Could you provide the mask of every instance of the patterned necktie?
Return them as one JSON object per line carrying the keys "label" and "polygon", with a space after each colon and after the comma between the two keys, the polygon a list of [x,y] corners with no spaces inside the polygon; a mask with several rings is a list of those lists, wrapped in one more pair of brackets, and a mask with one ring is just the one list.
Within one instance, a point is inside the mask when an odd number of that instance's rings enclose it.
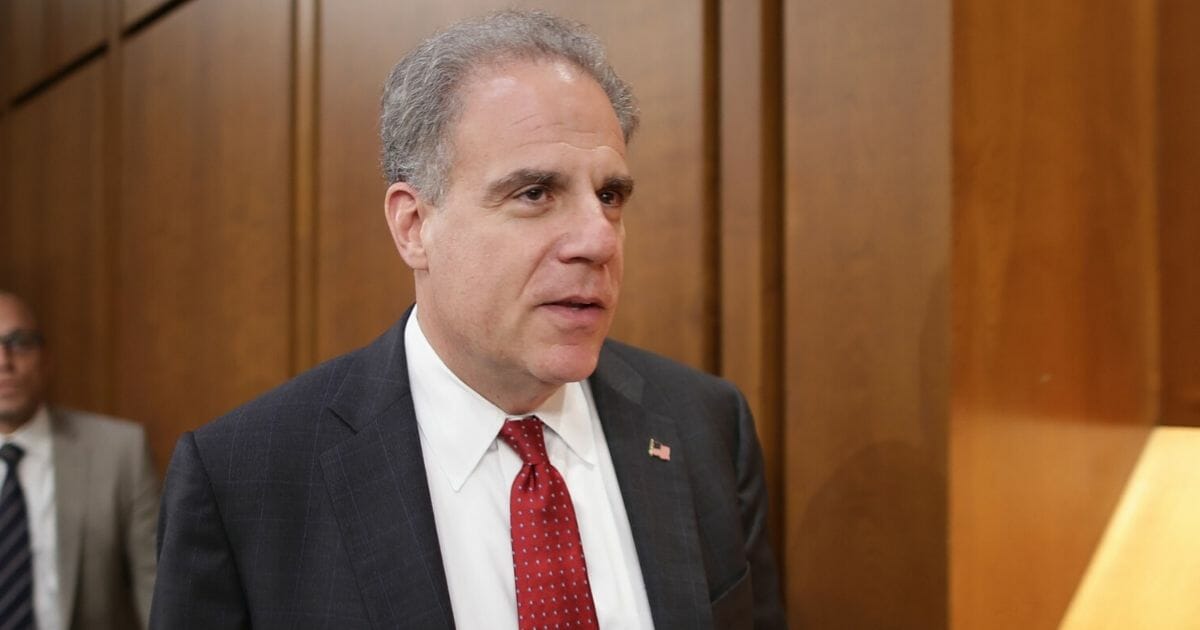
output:
{"label": "patterned necktie", "polygon": [[18,482],[17,465],[25,452],[19,447],[11,443],[0,446],[0,459],[7,463],[8,470],[0,492],[0,628],[30,630],[34,627],[32,559],[24,495]]}
{"label": "patterned necktie", "polygon": [[587,576],[586,566],[572,502],[563,477],[549,462],[544,442],[542,421],[534,416],[522,419],[506,420],[499,435],[521,458],[524,464],[513,483],[510,498],[511,531],[519,626],[521,630],[560,628],[597,628],[598,624]]}

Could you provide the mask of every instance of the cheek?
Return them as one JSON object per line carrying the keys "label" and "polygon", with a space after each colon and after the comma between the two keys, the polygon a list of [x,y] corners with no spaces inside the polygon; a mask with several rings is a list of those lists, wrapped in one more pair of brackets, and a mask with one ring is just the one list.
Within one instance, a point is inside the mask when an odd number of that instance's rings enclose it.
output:
{"label": "cheek", "polygon": [[609,263],[608,268],[611,280],[617,288],[620,286],[623,278],[623,254],[620,251]]}
{"label": "cheek", "polygon": [[35,383],[41,378],[42,370],[41,362],[35,358],[25,358],[16,360],[16,372],[22,376],[26,382]]}

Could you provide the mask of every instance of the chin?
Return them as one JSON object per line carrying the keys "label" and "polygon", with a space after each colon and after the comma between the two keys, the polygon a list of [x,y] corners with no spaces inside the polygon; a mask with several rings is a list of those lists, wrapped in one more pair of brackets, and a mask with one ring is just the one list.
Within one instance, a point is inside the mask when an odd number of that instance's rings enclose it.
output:
{"label": "chin", "polygon": [[587,379],[595,370],[598,360],[600,343],[583,347],[558,348],[541,362],[539,378],[545,382],[559,384],[581,381]]}
{"label": "chin", "polygon": [[30,403],[24,404],[12,404],[0,405],[0,421],[5,423],[20,422],[22,423],[33,416],[37,409],[37,404]]}

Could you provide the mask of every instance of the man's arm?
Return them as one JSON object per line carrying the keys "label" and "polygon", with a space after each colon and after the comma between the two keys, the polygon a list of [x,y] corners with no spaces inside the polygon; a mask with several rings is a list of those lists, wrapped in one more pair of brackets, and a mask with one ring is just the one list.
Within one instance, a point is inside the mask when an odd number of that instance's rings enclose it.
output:
{"label": "man's arm", "polygon": [[151,628],[166,630],[224,628],[246,628],[250,626],[249,616],[234,558],[209,478],[192,433],[186,433],[179,439],[168,470],[158,528],[158,573],[150,619]]}
{"label": "man's arm", "polygon": [[737,468],[738,498],[742,516],[742,524],[745,537],[745,552],[750,565],[750,573],[754,602],[754,627],[758,629],[787,627],[781,600],[777,566],[770,548],[767,527],[768,501],[762,454],[753,418],[745,399],[739,392],[738,397],[738,439]]}
{"label": "man's arm", "polygon": [[130,502],[125,518],[126,526],[123,533],[126,561],[130,571],[131,589],[135,598],[134,602],[142,629],[148,627],[152,596],[154,587],[156,566],[155,533],[160,496],[157,475],[153,467],[145,432],[139,429],[137,443],[133,450],[130,465],[131,486]]}

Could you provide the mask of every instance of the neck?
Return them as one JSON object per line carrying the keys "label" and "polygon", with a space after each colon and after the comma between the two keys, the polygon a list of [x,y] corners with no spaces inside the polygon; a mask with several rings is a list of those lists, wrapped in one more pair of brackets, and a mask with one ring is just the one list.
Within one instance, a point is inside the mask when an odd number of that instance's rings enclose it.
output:
{"label": "neck", "polygon": [[452,349],[466,345],[443,339],[440,329],[428,317],[422,318],[423,311],[417,310],[416,318],[424,336],[438,357],[454,375],[474,391],[510,416],[525,415],[537,409],[559,390],[564,384],[544,382],[526,374],[515,374],[500,367],[471,361],[469,357],[465,357]]}
{"label": "neck", "polygon": [[522,416],[527,415],[537,409],[550,398],[561,385],[557,385],[548,391],[532,392],[525,396],[511,396],[507,397],[497,396],[490,396],[473,386],[473,388],[493,404],[504,411],[508,416]]}
{"label": "neck", "polygon": [[491,403],[511,416],[525,415],[537,409],[551,397],[563,384],[542,382],[531,377],[523,378],[503,375],[500,370],[481,369],[467,361],[456,361],[457,357],[452,353],[444,352],[431,337],[430,343],[434,350],[452,372],[469,387]]}
{"label": "neck", "polygon": [[9,435],[13,433],[29,422],[36,413],[37,406],[30,410],[19,410],[11,412],[0,413],[0,434]]}

